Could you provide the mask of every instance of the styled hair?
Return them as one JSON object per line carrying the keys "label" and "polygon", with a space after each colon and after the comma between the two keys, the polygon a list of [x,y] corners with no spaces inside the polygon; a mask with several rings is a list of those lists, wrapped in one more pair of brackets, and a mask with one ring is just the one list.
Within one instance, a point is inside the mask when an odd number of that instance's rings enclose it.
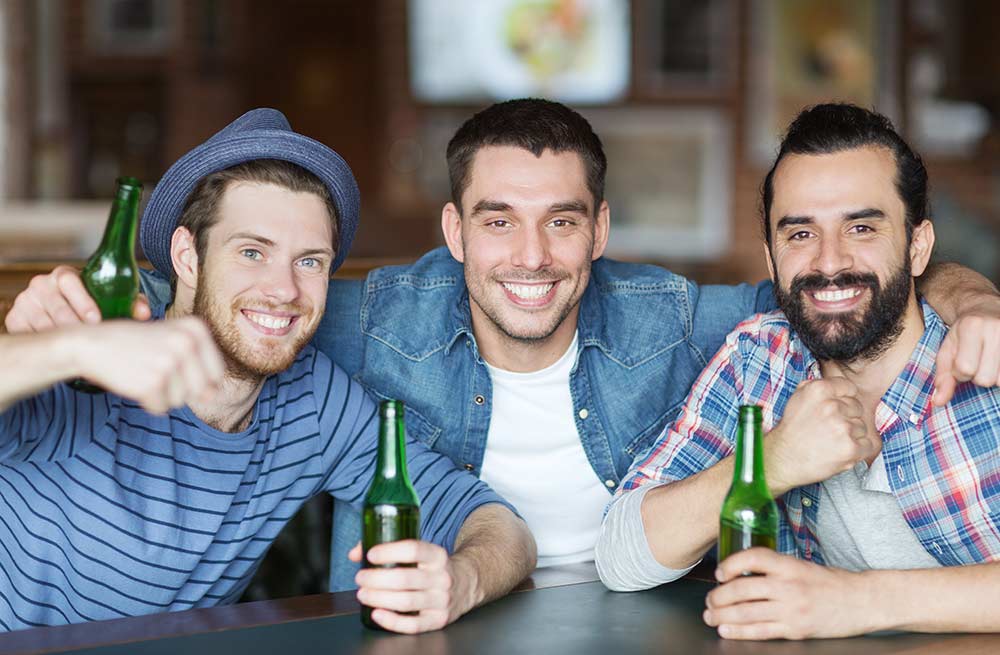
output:
{"label": "styled hair", "polygon": [[461,197],[469,185],[473,159],[480,148],[491,146],[510,146],[526,149],[539,158],[547,148],[555,153],[574,152],[582,158],[586,173],[586,183],[595,203],[595,213],[603,200],[607,161],[601,142],[586,119],[578,113],[563,104],[542,99],[531,98],[512,100],[492,105],[477,113],[463,124],[450,141],[447,148],[447,158],[452,200],[461,214]]}
{"label": "styled hair", "polygon": [[[282,160],[270,159],[260,159],[248,161],[208,175],[200,179],[188,197],[177,223],[177,227],[184,227],[192,233],[200,267],[204,263],[208,240],[208,231],[219,221],[218,208],[225,191],[233,184],[243,182],[272,184],[294,192],[311,193],[321,198],[326,206],[333,230],[333,243],[336,248],[338,241],[338,227],[337,212],[328,188],[317,176],[299,165]],[[172,291],[175,290],[176,274],[171,276]]]}
{"label": "styled hair", "polygon": [[921,159],[898,134],[890,120],[882,114],[847,103],[827,103],[806,108],[792,122],[780,145],[779,152],[762,185],[762,205],[761,216],[766,243],[771,246],[770,212],[773,201],[773,178],[778,165],[785,156],[791,154],[817,155],[834,153],[862,147],[880,147],[888,149],[892,153],[896,166],[895,186],[904,205],[907,239],[911,237],[914,228],[930,216],[927,172]]}

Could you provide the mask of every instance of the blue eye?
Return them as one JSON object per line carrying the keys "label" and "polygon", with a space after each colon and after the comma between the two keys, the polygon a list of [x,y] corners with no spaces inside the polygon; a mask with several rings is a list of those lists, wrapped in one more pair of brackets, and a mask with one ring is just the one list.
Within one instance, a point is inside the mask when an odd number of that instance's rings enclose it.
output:
{"label": "blue eye", "polygon": [[240,251],[240,254],[246,258],[257,261],[263,257],[262,253],[255,249],[247,248]]}

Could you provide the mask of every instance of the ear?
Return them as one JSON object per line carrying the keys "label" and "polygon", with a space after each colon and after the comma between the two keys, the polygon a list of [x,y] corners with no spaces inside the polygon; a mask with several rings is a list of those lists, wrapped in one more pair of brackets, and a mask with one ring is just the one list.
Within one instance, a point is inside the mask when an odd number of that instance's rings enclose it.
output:
{"label": "ear", "polygon": [[464,251],[462,237],[462,217],[454,203],[450,202],[443,207],[441,217],[441,227],[445,241],[454,259],[461,263],[464,263]]}
{"label": "ear", "polygon": [[607,201],[602,201],[601,205],[597,213],[596,219],[592,260],[596,260],[603,255],[607,245],[609,237],[610,225],[610,209]]}
{"label": "ear", "polygon": [[766,265],[767,263],[768,273],[771,281],[776,283],[776,277],[775,266],[770,248],[766,242],[762,244]]}
{"label": "ear", "polygon": [[935,236],[933,225],[930,220],[924,219],[913,231],[909,251],[912,275],[914,277],[918,277],[925,271],[930,259],[935,241]]}
{"label": "ear", "polygon": [[173,267],[179,283],[193,289],[197,288],[199,265],[197,252],[195,246],[195,239],[191,232],[185,227],[177,227],[173,233],[171,240],[170,254]]}

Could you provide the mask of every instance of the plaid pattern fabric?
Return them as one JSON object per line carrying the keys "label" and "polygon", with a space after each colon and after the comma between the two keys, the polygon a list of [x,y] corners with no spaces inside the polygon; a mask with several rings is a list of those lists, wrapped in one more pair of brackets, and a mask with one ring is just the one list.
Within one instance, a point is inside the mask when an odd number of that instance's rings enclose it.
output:
{"label": "plaid pattern fabric", "polygon": [[[935,357],[948,329],[928,304],[922,303],[925,331],[906,366],[882,398],[876,410],[875,424],[883,439],[883,457],[893,493],[898,499],[905,519],[927,551],[943,565],[972,564],[995,560],[1000,554],[1000,390],[980,388],[970,383],[960,385],[946,407],[932,407]],[[760,314],[737,326],[695,384],[676,423],[664,430],[647,453],[640,456],[614,498],[643,485],[668,483],[694,475],[733,453],[739,404],[762,405],[765,433],[780,420],[788,401],[800,382],[821,377],[819,365],[793,332],[783,313]],[[789,491],[777,500],[781,513],[778,550],[823,564],[822,550],[815,537],[819,503],[819,483]]]}

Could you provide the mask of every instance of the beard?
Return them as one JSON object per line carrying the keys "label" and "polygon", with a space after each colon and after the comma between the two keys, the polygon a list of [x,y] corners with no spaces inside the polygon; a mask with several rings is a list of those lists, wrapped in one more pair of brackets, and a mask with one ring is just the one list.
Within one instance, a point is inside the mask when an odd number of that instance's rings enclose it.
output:
{"label": "beard", "polygon": [[[778,304],[805,345],[818,360],[850,363],[858,360],[873,361],[886,352],[902,332],[904,314],[910,298],[912,279],[909,259],[904,257],[903,264],[889,277],[884,287],[875,274],[846,272],[830,278],[819,273],[793,277],[788,293],[784,290],[781,281],[777,279],[774,289]],[[867,307],[844,313],[809,315],[803,296],[806,292],[841,287],[862,286],[870,289],[870,298]]]}
{"label": "beard", "polygon": [[245,306],[237,297],[227,309],[210,291],[212,284],[202,283],[195,290],[193,314],[203,319],[209,328],[225,362],[227,376],[240,380],[254,382],[288,369],[304,346],[309,342],[318,327],[319,320],[304,328],[289,346],[287,337],[261,337],[251,344],[242,333],[236,323],[241,308],[266,311],[283,310],[293,311],[298,315],[297,322],[306,320],[311,314],[306,307],[296,304],[277,307],[255,302],[253,307]]}

